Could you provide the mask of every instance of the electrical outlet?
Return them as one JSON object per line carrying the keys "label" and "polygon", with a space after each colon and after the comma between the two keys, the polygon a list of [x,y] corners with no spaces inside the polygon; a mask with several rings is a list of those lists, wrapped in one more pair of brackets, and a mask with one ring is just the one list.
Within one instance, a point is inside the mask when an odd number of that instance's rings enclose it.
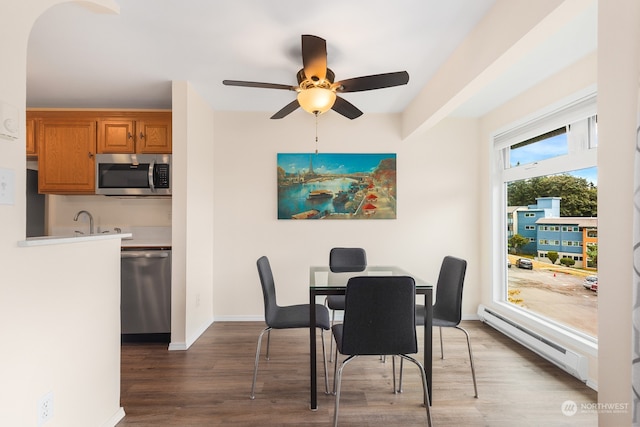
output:
{"label": "electrical outlet", "polygon": [[40,399],[38,403],[37,410],[38,425],[39,427],[43,425],[50,419],[53,417],[53,393],[49,392]]}

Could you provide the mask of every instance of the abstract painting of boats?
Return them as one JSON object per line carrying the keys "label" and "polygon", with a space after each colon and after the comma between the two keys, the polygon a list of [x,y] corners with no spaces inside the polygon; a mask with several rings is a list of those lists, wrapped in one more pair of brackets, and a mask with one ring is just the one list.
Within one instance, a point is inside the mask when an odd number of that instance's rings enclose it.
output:
{"label": "abstract painting of boats", "polygon": [[278,219],[396,219],[396,153],[367,153],[363,154],[349,153],[277,153]]}

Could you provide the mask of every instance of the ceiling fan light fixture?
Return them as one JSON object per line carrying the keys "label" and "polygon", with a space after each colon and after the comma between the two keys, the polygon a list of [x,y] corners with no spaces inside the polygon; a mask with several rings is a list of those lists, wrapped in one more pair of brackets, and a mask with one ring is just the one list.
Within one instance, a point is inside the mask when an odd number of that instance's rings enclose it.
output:
{"label": "ceiling fan light fixture", "polygon": [[336,99],[336,93],[330,89],[318,87],[311,87],[300,91],[297,96],[298,104],[306,111],[312,114],[321,114],[332,108]]}
{"label": "ceiling fan light fixture", "polygon": [[298,71],[296,75],[298,86],[294,86],[282,84],[232,80],[223,80],[223,85],[275,89],[293,91],[297,92],[297,97],[270,117],[272,119],[281,119],[301,107],[307,112],[316,116],[332,109],[337,113],[352,120],[361,116],[363,112],[342,97],[338,97],[336,93],[358,92],[367,91],[398,86],[408,84],[409,76],[406,71],[394,72],[357,77],[335,82],[335,74],[327,65],[326,41],[318,36],[308,35],[302,35],[302,60],[303,68]]}

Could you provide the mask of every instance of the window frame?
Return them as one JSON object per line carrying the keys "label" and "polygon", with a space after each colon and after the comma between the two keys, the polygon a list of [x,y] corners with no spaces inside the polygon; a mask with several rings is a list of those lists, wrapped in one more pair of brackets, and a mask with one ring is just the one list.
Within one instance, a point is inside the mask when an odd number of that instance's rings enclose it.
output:
{"label": "window frame", "polygon": [[[597,126],[597,116],[596,93],[593,88],[576,96],[572,100],[559,103],[510,125],[491,134],[492,151],[491,149],[492,175],[491,181],[492,207],[491,217],[494,254],[492,274],[492,305],[515,321],[536,329],[571,345],[580,347],[597,356],[597,338],[511,304],[507,301],[508,277],[505,255],[507,251],[507,222],[505,213],[507,205],[507,188],[506,183],[519,180],[589,168],[597,166],[597,135],[593,138],[585,137],[585,133],[592,136]],[[560,156],[529,164],[510,167],[507,147],[566,125],[570,127],[568,135],[569,153],[565,156]]]}

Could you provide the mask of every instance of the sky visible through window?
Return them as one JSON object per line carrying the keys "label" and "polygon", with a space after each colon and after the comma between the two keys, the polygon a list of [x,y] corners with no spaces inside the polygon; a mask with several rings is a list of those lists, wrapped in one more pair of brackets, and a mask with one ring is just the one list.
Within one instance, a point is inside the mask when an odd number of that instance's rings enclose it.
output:
{"label": "sky visible through window", "polygon": [[[517,167],[535,163],[543,160],[561,156],[568,154],[567,139],[567,134],[561,134],[548,138],[515,148],[511,147],[509,156],[510,160],[510,167]],[[585,179],[597,186],[597,167],[583,169],[567,172],[571,175]]]}

